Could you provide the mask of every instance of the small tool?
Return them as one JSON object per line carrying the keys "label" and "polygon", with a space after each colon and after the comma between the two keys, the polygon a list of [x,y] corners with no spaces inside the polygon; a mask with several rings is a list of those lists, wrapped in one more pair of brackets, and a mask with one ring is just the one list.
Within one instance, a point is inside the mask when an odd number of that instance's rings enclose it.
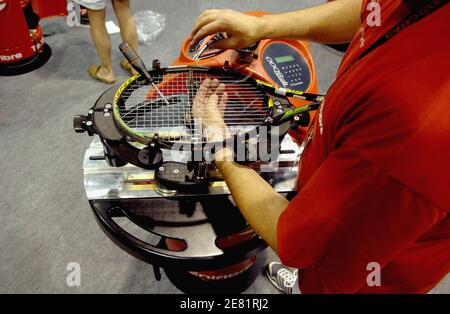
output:
{"label": "small tool", "polygon": [[211,45],[223,39],[227,39],[228,38],[227,33],[223,32],[222,33],[218,33],[205,45],[195,54],[193,58],[194,60],[198,60],[204,53],[207,49],[209,49]]}
{"label": "small tool", "polygon": [[170,105],[169,101],[165,97],[160,90],[156,85],[153,80],[146,68],[146,67],[142,60],[134,49],[128,44],[128,43],[124,42],[120,44],[119,48],[122,53],[131,65],[148,83],[152,85],[157,92],[167,105]]}

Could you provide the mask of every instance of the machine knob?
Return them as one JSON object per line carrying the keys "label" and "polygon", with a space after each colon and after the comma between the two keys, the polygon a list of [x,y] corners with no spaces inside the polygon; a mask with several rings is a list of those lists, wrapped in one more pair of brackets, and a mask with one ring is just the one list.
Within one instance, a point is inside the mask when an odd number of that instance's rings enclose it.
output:
{"label": "machine knob", "polygon": [[255,51],[257,49],[260,43],[260,41],[257,42],[253,44],[246,48],[253,51]]}
{"label": "machine knob", "polygon": [[86,116],[80,115],[76,115],[73,120],[73,124],[75,132],[78,133],[82,133],[86,132]]}
{"label": "machine knob", "polygon": [[194,171],[194,176],[193,174],[194,179],[201,180],[206,180],[208,176],[208,165],[207,163],[203,161],[204,162],[195,162],[194,167],[193,165]]}
{"label": "machine knob", "polygon": [[161,66],[161,64],[159,60],[158,59],[154,59],[156,60],[153,60],[152,65],[152,69],[155,70],[160,70]]}
{"label": "machine knob", "polygon": [[292,123],[292,127],[294,130],[299,128],[300,127],[306,127],[310,125],[311,119],[309,112],[304,112],[294,117],[294,121]]}
{"label": "machine knob", "polygon": [[163,160],[163,156],[162,151],[158,148],[152,148],[146,147],[148,148],[141,149],[138,154],[138,160],[145,165],[151,168],[154,168],[161,164]]}
{"label": "machine knob", "polygon": [[252,60],[254,59],[258,59],[258,55],[255,51],[258,47],[260,42],[257,42],[246,48],[240,49],[237,50],[239,54],[240,61],[243,63],[247,63],[249,64],[254,61]]}

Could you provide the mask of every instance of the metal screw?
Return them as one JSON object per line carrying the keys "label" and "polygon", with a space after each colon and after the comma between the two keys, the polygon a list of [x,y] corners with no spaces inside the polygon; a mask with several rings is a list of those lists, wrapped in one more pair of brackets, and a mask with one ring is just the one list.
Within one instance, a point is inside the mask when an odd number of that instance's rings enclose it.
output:
{"label": "metal screw", "polygon": [[105,105],[105,108],[110,109],[111,109],[112,105],[111,107],[111,103],[110,105],[109,103]]}
{"label": "metal screw", "polygon": [[110,111],[108,109],[104,109],[104,113],[105,111],[106,113]]}
{"label": "metal screw", "polygon": [[92,121],[87,121],[86,124],[87,126],[91,126],[92,125]]}
{"label": "metal screw", "polygon": [[88,111],[89,114],[93,114],[94,112],[92,109]]}
{"label": "metal screw", "polygon": [[159,167],[159,171],[164,171],[166,169],[163,167]]}
{"label": "metal screw", "polygon": [[282,113],[284,111],[281,109],[277,109],[277,113]]}
{"label": "metal screw", "polygon": [[178,169],[175,169],[174,168],[173,173],[178,174],[179,172],[179,170]]}
{"label": "metal screw", "polygon": [[300,117],[298,116],[294,116],[294,120],[297,121],[301,120],[300,119]]}
{"label": "metal screw", "polygon": [[109,114],[111,113],[108,112],[104,113],[104,115],[105,117],[109,117],[111,115]]}
{"label": "metal screw", "polygon": [[276,101],[273,103],[277,106],[280,106],[281,104],[281,102],[277,100],[278,101]]}

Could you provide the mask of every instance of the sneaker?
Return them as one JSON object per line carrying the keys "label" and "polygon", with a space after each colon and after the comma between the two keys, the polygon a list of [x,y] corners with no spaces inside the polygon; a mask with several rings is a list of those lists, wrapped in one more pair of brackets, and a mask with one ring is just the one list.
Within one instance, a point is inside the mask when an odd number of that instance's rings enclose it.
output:
{"label": "sneaker", "polygon": [[276,262],[272,262],[266,266],[266,275],[270,282],[279,290],[287,294],[292,294],[292,289],[296,283],[298,274],[298,270],[293,271],[289,268],[280,263]]}

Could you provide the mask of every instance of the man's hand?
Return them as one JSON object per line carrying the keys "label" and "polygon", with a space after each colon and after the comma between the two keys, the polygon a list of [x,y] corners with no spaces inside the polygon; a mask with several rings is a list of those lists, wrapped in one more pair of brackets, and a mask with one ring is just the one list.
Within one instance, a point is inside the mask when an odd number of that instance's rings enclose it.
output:
{"label": "man's hand", "polygon": [[[215,157],[215,162],[216,166],[222,174],[233,196],[245,218],[258,234],[277,252],[277,227],[278,219],[288,202],[284,197],[279,194],[252,169],[237,164],[233,162],[233,152],[227,148],[216,150]],[[192,112],[194,116],[196,127],[203,128],[209,142],[220,142],[227,138],[229,131],[223,119],[224,110],[227,104],[228,98],[225,84],[220,84],[219,80],[205,79],[199,88],[193,102]]]}
{"label": "man's hand", "polygon": [[261,30],[263,29],[261,26],[262,19],[259,17],[252,16],[239,12],[231,10],[207,10],[198,18],[191,34],[192,41],[190,46],[195,46],[198,42],[207,36],[221,32],[225,32],[229,38],[223,39],[212,45],[211,48],[224,49],[235,49],[247,47],[260,40],[262,35]]}
{"label": "man's hand", "polygon": [[219,80],[216,79],[212,80],[208,78],[204,80],[197,92],[193,102],[193,108],[192,110],[196,123],[204,132],[209,142],[220,142],[224,140],[228,137],[228,129],[223,119],[224,112],[228,99],[228,95],[225,90],[226,90],[225,84],[219,84]]}
{"label": "man's hand", "polygon": [[195,46],[199,41],[209,35],[220,33],[227,33],[228,37],[211,45],[211,48],[224,49],[235,49],[247,47],[262,39],[273,38],[287,38],[325,43],[342,43],[351,41],[361,26],[361,10],[362,0],[342,0],[333,1],[314,7],[286,13],[257,17],[230,10],[206,10],[197,20],[191,34],[192,41],[190,46]]}

